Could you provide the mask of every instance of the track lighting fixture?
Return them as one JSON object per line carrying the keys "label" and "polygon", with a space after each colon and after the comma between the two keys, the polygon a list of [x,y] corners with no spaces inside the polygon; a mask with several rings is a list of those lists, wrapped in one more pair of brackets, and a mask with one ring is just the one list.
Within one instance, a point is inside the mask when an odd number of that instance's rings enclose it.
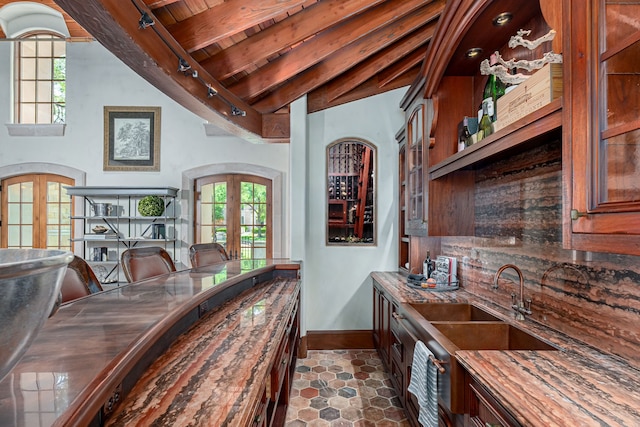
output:
{"label": "track lighting fixture", "polygon": [[179,56],[179,60],[178,71],[181,72],[186,73],[187,71],[191,69],[191,67],[187,61],[180,57]]}
{"label": "track lighting fixture", "polygon": [[[182,73],[186,76],[190,74],[194,78],[195,78],[207,88],[207,98],[211,98],[215,96],[227,104],[230,108],[232,116],[238,116],[242,117],[246,116],[246,111],[238,108],[223,96],[200,76],[197,71],[191,67],[191,66],[172,45],[169,41],[165,39],[161,33],[154,27],[153,30],[157,35],[178,59],[178,66],[177,71]],[[138,0],[130,0],[141,14],[141,16],[138,22],[140,29],[145,29],[154,26],[155,22],[148,12],[144,11],[138,3]]]}
{"label": "track lighting fixture", "polygon": [[231,110],[232,116],[240,116],[242,117],[246,116],[246,111],[242,110],[238,108],[234,105],[231,105]]}
{"label": "track lighting fixture", "polygon": [[142,15],[139,20],[139,28],[141,29],[145,29],[155,24],[155,22],[146,12],[142,12]]}

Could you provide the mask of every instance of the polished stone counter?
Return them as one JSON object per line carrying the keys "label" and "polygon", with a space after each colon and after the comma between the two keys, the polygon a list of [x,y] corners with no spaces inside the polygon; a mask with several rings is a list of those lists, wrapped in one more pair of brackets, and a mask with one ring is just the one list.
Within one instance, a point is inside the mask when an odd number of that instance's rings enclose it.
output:
{"label": "polished stone counter", "polygon": [[[182,271],[127,285],[87,297],[62,306],[56,314],[48,320],[36,339],[20,362],[0,384],[0,426],[50,426],[87,425],[96,421],[96,417],[118,388],[130,389],[151,364],[184,332],[192,326],[199,327],[200,321],[213,322],[225,313],[212,308],[229,301],[224,311],[228,314],[237,313],[236,319],[242,319],[242,303],[253,313],[257,297],[268,302],[269,322],[278,318],[288,296],[293,296],[299,287],[297,277],[298,265],[286,260],[267,260],[266,262],[232,261],[208,267]],[[235,334],[240,334],[243,324],[224,319],[218,328],[233,327]],[[240,342],[259,338],[239,336]],[[269,344],[264,344],[263,350],[270,351]]]}
{"label": "polished stone counter", "polygon": [[410,288],[406,283],[406,276],[391,272],[375,272],[370,275],[393,297],[400,302],[470,302],[488,308],[491,312],[500,314],[502,319],[553,343],[560,351],[459,351],[455,356],[469,373],[479,380],[522,425],[539,427],[558,426],[640,426],[640,373],[624,360],[601,352],[594,348],[529,320],[517,323],[511,313],[463,290],[448,292],[430,292],[426,290]]}

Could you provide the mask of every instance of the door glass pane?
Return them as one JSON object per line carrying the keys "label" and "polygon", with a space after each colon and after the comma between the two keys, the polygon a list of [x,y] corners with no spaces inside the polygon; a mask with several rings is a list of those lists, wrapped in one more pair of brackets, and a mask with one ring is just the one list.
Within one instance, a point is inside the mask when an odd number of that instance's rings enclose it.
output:
{"label": "door glass pane", "polygon": [[640,115],[640,42],[636,42],[607,60],[603,64],[603,71],[606,76],[606,92],[605,96],[607,108],[603,115],[604,124],[603,129],[611,128],[617,126],[636,121]]}
{"label": "door glass pane", "polygon": [[606,20],[606,48],[612,47],[638,31],[638,22],[634,19],[629,19],[629,17],[635,17],[640,16],[640,3],[636,1],[607,0],[605,12]]}
{"label": "door glass pane", "polygon": [[623,203],[640,201],[640,90],[640,41],[632,42],[640,33],[637,22],[628,18],[640,14],[640,3],[636,1],[626,2],[607,0],[599,4],[604,6],[603,13],[605,24],[604,40],[600,42],[599,48],[605,59],[600,65],[601,86],[600,99],[600,134],[596,134],[596,143],[595,150],[599,154],[593,175],[598,180],[594,199],[595,203]]}
{"label": "door glass pane", "polygon": [[627,133],[602,141],[604,148],[603,152],[606,159],[606,172],[604,175],[604,187],[602,192],[603,198],[602,202],[617,202],[640,201],[640,130]]}
{"label": "door glass pane", "polygon": [[8,246],[9,248],[13,248],[20,247],[20,226],[18,225],[9,225],[7,229],[8,229]]}
{"label": "door glass pane", "polygon": [[24,225],[20,227],[21,237],[21,242],[20,246],[24,248],[31,248],[33,245],[33,226],[31,225]]}
{"label": "door glass pane", "polygon": [[70,217],[71,207],[71,201],[64,188],[62,183],[56,182],[48,181],[46,198],[47,202],[46,210],[47,212],[46,225],[47,229],[46,238],[46,244],[47,248],[65,249],[71,249],[71,221]]}
{"label": "door glass pane", "polygon": [[225,182],[215,183],[215,189],[214,198],[215,202],[213,207],[214,211],[214,227],[213,242],[221,244],[227,250],[227,183]]}

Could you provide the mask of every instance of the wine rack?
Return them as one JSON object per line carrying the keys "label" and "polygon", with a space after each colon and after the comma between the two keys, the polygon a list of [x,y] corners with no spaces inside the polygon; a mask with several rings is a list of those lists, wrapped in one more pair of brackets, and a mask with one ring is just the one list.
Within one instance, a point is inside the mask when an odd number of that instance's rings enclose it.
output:
{"label": "wine rack", "polygon": [[330,147],[328,155],[328,180],[327,184],[328,198],[328,240],[332,242],[352,241],[356,239],[362,241],[373,240],[373,181],[371,172],[373,164],[372,159],[372,149],[363,144],[356,142],[343,142]]}

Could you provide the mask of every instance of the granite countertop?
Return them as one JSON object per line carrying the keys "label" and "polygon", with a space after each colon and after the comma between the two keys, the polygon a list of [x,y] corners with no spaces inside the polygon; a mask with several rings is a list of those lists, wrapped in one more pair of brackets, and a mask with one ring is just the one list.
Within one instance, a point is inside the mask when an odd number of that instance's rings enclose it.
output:
{"label": "granite countertop", "polygon": [[640,372],[625,361],[615,356],[603,353],[594,348],[530,320],[516,322],[511,313],[473,295],[463,290],[448,292],[430,292],[426,290],[409,288],[406,284],[406,276],[393,272],[374,272],[370,275],[394,298],[403,303],[428,302],[468,302],[487,307],[502,314],[502,319],[553,343],[560,351],[502,351],[492,350],[457,351],[456,358],[466,370],[488,389],[497,399],[522,425],[540,427],[573,425],[588,426],[640,426]]}
{"label": "granite countertop", "polygon": [[210,313],[184,334],[159,358],[151,365],[107,421],[105,426],[198,426],[239,426],[250,425],[253,405],[260,397],[261,387],[268,375],[270,364],[285,334],[287,319],[291,316],[299,286],[298,280],[281,278],[273,280],[248,291]]}
{"label": "granite countertop", "polygon": [[[232,297],[245,289],[250,293],[245,304],[253,304],[250,313],[254,314],[255,298],[262,297],[275,305],[269,308],[267,317],[283,315],[277,311],[288,297],[297,287],[290,285],[297,282],[297,272],[276,270],[298,270],[300,265],[288,260],[264,260],[253,262],[235,260],[206,267],[185,270],[122,286],[63,304],[55,315],[48,320],[21,360],[0,383],[0,425],[24,427],[37,426],[88,425],[122,383],[127,390],[152,361],[166,350],[180,334],[193,324],[198,325],[203,303],[212,307],[218,304],[208,302],[224,300],[224,295]],[[209,322],[222,313],[212,309],[200,318]],[[227,308],[237,314],[236,322],[243,322],[242,305]],[[230,319],[225,319],[222,324],[231,327],[239,326]],[[267,345],[263,350],[270,351]]]}

